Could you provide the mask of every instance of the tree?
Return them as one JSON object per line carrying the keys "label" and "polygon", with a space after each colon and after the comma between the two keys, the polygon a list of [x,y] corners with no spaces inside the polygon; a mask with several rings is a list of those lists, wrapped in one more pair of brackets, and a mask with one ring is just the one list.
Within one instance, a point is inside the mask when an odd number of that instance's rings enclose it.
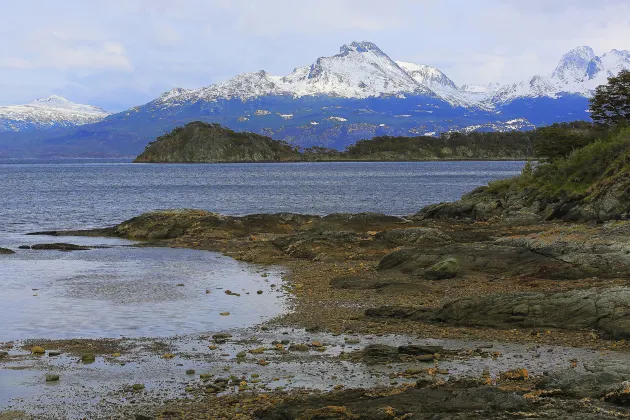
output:
{"label": "tree", "polygon": [[534,136],[533,146],[535,157],[552,161],[567,157],[570,154],[575,150],[583,147],[595,141],[601,133],[597,130],[593,129],[589,123],[577,122],[571,123],[562,123],[536,129]]}
{"label": "tree", "polygon": [[610,77],[607,84],[597,87],[595,94],[590,101],[590,105],[591,117],[595,123],[608,126],[626,124],[630,119],[630,71],[626,70],[622,70],[617,76]]}

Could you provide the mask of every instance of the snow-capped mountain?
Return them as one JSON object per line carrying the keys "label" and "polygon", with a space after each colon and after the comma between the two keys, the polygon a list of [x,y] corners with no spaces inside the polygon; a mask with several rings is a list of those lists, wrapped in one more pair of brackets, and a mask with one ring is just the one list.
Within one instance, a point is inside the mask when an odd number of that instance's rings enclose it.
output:
{"label": "snow-capped mountain", "polygon": [[[355,42],[340,47],[340,53],[331,57],[322,57],[310,66],[299,67],[287,76],[272,76],[263,70],[253,73],[245,73],[223,82],[203,88],[189,90],[175,89],[162,95],[158,100],[165,105],[169,106],[173,104],[199,100],[212,101],[227,99],[247,100],[263,96],[286,96],[296,98],[307,96],[327,96],[343,98],[364,98],[403,94],[436,96],[434,92],[424,84],[417,81],[412,75],[391,59],[374,44],[369,42]],[[449,80],[446,76],[442,75],[445,80]]]}
{"label": "snow-capped mountain", "polygon": [[[60,97],[45,98],[27,105],[0,108],[0,148],[0,156],[18,154],[15,139],[37,138],[41,153],[70,155],[77,154],[137,155],[148,141],[174,128],[195,120],[222,124],[234,130],[256,132],[303,147],[324,146],[342,149],[358,140],[380,136],[413,136],[454,131],[489,131],[524,130],[557,122],[589,119],[588,100],[596,87],[623,69],[630,69],[630,52],[613,50],[598,57],[590,47],[579,47],[568,52],[547,75],[538,75],[520,83],[479,85],[469,84],[460,86],[437,68],[426,65],[393,60],[371,42],[353,42],[341,47],[337,55],[319,58],[309,65],[298,67],[288,75],[278,76],[262,71],[241,74],[225,81],[197,89],[174,89],[147,103],[107,117],[104,111],[91,106],[73,104]],[[19,136],[15,132],[50,127],[57,128]],[[72,127],[84,123],[80,130]]]}
{"label": "snow-capped mountain", "polygon": [[245,101],[266,96],[284,96],[294,98],[309,96],[323,96],[360,99],[396,95],[406,95],[434,97],[444,101],[452,106],[493,110],[520,98],[530,98],[543,97],[555,99],[564,94],[574,94],[589,97],[597,86],[606,82],[607,78],[623,69],[630,69],[630,52],[613,50],[598,58],[590,47],[578,47],[565,54],[549,76],[534,76],[530,80],[501,86],[497,82],[486,85],[467,85],[459,86],[439,69],[426,65],[393,60],[371,42],[354,42],[340,47],[340,53],[331,57],[321,57],[309,66],[298,67],[287,76],[273,76],[263,70],[253,73],[244,73],[226,81],[202,88],[189,90],[175,89],[162,95],[157,101],[165,107],[196,101],[215,102],[221,100],[239,99]]}
{"label": "snow-capped mountain", "polygon": [[74,103],[60,96],[53,95],[53,96],[38,99],[28,104],[11,106],[0,106],[0,131],[19,131],[57,127],[67,127],[98,122],[104,119],[109,114],[102,109],[94,106]]}
{"label": "snow-capped mountain", "polygon": [[630,70],[630,51],[611,50],[600,57],[595,55],[593,49],[587,46],[582,46],[565,53],[550,76],[535,76],[528,81],[506,85],[499,88],[490,96],[483,100],[496,106],[508,103],[521,98],[548,98],[555,99],[568,94],[578,95],[589,98],[593,94],[596,87],[607,82],[608,77],[616,75],[622,70]]}

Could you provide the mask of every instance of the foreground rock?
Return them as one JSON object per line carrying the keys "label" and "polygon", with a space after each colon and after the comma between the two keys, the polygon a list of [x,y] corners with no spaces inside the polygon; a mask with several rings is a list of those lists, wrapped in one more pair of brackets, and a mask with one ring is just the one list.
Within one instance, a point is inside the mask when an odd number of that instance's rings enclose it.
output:
{"label": "foreground rock", "polygon": [[543,327],[576,330],[592,329],[602,331],[612,338],[619,339],[630,337],[630,287],[614,287],[613,288],[576,290],[560,293],[511,293],[462,298],[447,304],[430,317],[432,320],[459,325],[467,325],[488,326],[497,328],[532,327]]}
{"label": "foreground rock", "polygon": [[71,251],[90,250],[91,248],[89,247],[78,245],[66,243],[51,243],[49,244],[37,244],[30,246],[30,249],[37,250],[48,250],[67,251]]}
{"label": "foreground rock", "polygon": [[6,255],[15,254],[15,251],[5,248],[0,248],[0,255]]}

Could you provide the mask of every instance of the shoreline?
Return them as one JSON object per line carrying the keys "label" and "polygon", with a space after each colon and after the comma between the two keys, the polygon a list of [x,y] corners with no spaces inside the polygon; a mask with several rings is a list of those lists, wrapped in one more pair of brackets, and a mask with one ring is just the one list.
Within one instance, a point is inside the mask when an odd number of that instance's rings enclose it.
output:
{"label": "shoreline", "polygon": [[[461,325],[431,320],[428,316],[460,298],[482,298],[491,294],[538,293],[542,299],[555,293],[569,293],[573,291],[625,287],[628,283],[626,278],[604,270],[561,279],[550,278],[561,266],[563,270],[579,267],[533,252],[526,259],[522,253],[528,246],[519,242],[545,238],[546,243],[554,244],[554,237],[566,243],[553,245],[565,250],[567,238],[586,247],[591,243],[598,246],[624,234],[628,222],[611,222],[602,226],[553,222],[523,224],[427,220],[410,216],[406,218],[366,213],[362,214],[315,216],[291,214],[263,214],[234,217],[193,210],[178,210],[147,213],[108,230],[57,232],[53,234],[108,235],[146,241],[143,246],[179,247],[212,251],[246,262],[277,265],[288,271],[283,279],[292,295],[293,309],[285,315],[256,327],[244,343],[268,333],[275,336],[245,347],[265,346],[264,356],[252,356],[252,367],[263,357],[272,364],[255,369],[273,369],[300,354],[304,363],[357,363],[361,365],[368,360],[372,340],[390,344],[388,337],[399,336],[406,342],[417,345],[426,341],[459,339],[463,343],[477,343],[458,350],[463,360],[488,360],[490,365],[512,370],[522,369],[526,364],[516,356],[492,355],[498,351],[475,352],[479,346],[511,346],[589,349],[606,353],[612,361],[625,359],[630,346],[625,338],[607,339],[605,330],[524,325],[515,316],[513,328],[487,325]],[[218,397],[203,391],[208,384],[196,382],[193,388],[202,391],[193,401],[180,397],[166,405],[183,411],[180,418],[195,418],[202,411],[230,416],[234,407],[247,407],[248,418],[276,418],[260,410],[295,410],[282,404],[297,398],[290,407],[310,406],[311,391],[273,391],[253,384]],[[432,356],[430,365],[420,364],[420,370],[403,381],[385,380],[383,384],[412,399],[423,389],[415,381],[426,380],[430,389],[449,390],[467,377],[462,373],[431,373],[432,366],[448,365]],[[440,280],[425,279],[426,268],[410,266],[383,268],[383,261],[417,250],[424,255],[450,255],[460,260],[460,268],[454,277]],[[531,380],[502,380],[502,373],[492,368],[489,382],[477,384],[482,392],[497,392],[509,385],[518,385],[520,394],[532,392],[545,380],[532,358]],[[343,380],[328,388],[324,398],[334,398],[361,412],[361,408],[352,406],[356,394],[344,391]],[[272,347],[284,336],[292,343],[304,345],[306,353],[296,353],[285,346],[280,353]],[[405,361],[404,357],[391,354],[376,363],[384,380],[395,373],[385,367],[392,357]],[[571,361],[559,366],[551,373],[561,375],[565,369],[576,370]],[[326,350],[347,347],[353,352],[341,357]],[[570,395],[561,393],[555,405],[572,404]],[[144,357],[155,359],[168,350],[158,346],[158,350]],[[151,404],[152,409],[168,411],[158,399]],[[232,351],[226,363],[240,365]],[[414,358],[406,361],[409,370],[419,363]],[[606,410],[622,410],[615,405],[606,404]],[[466,262],[466,255],[475,255],[472,262]],[[319,336],[324,337],[320,348],[316,343]],[[175,361],[186,356],[177,352]],[[378,351],[389,354],[386,346]],[[471,401],[463,409],[472,409]],[[165,339],[148,339],[157,343]],[[394,363],[394,371],[402,368]],[[477,381],[484,378],[477,372]]]}

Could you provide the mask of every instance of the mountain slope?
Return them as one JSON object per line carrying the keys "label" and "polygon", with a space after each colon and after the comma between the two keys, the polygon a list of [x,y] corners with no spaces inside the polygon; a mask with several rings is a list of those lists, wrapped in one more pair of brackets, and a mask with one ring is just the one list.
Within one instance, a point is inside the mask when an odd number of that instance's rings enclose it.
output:
{"label": "mountain slope", "polygon": [[50,97],[38,99],[28,104],[12,106],[4,106],[0,107],[0,131],[17,131],[41,129],[53,127],[66,127],[94,123],[103,120],[109,113],[99,108],[89,105],[75,104],[60,96],[50,96]]}

